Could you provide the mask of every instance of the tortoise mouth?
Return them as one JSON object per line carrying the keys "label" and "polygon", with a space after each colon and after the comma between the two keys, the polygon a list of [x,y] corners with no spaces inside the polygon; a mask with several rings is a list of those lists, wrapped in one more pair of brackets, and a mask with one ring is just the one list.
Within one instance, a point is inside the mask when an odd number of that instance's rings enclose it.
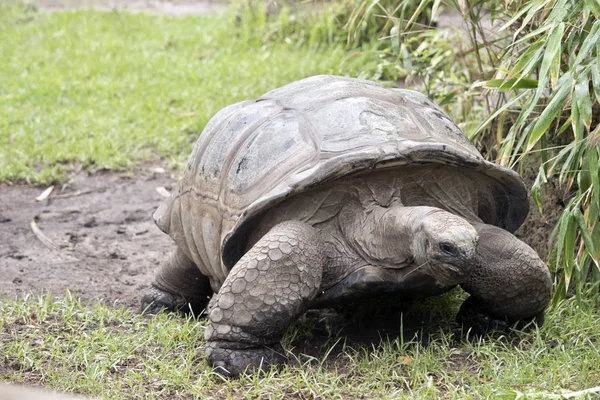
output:
{"label": "tortoise mouth", "polygon": [[446,265],[434,274],[431,276],[439,281],[443,284],[448,285],[455,285],[460,283],[464,281],[466,277],[464,273],[463,273],[457,268],[453,266]]}
{"label": "tortoise mouth", "polygon": [[445,285],[456,285],[465,281],[471,273],[472,269],[469,263],[467,262],[459,266],[444,262],[432,262],[428,259],[428,264],[429,268],[424,272]]}

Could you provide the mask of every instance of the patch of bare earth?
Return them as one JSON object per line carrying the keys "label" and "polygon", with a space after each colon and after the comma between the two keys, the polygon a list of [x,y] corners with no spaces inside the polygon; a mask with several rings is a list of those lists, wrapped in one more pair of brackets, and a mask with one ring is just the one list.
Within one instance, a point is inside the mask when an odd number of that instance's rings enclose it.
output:
{"label": "patch of bare earth", "polygon": [[[81,172],[75,175],[65,190],[55,189],[47,199],[40,202],[35,200],[45,188],[18,185],[10,186],[0,183],[0,269],[2,276],[0,280],[0,295],[12,298],[30,293],[37,294],[48,291],[61,296],[68,289],[83,300],[104,300],[111,304],[138,305],[140,291],[149,285],[157,268],[174,246],[170,238],[159,230],[153,222],[152,213],[164,198],[156,189],[163,186],[169,191],[177,181],[170,173],[159,173],[148,167],[141,170],[132,178],[125,178],[113,173],[101,173],[90,176]],[[30,226],[37,215],[35,223],[42,233],[42,241]],[[44,235],[50,243],[43,243]]]}

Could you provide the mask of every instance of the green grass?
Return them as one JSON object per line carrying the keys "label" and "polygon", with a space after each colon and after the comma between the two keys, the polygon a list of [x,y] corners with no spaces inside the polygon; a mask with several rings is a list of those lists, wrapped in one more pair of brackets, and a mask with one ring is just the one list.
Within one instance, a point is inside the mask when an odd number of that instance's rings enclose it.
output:
{"label": "green grass", "polygon": [[0,5],[0,181],[43,183],[62,179],[75,163],[90,169],[128,169],[144,160],[160,158],[173,167],[184,162],[199,134],[211,116],[228,104],[258,96],[271,89],[304,77],[321,73],[337,73],[344,60],[344,50],[336,47],[320,48],[301,45],[292,41],[264,45],[245,30],[236,28],[232,16],[172,18],[140,14],[91,12],[41,13],[27,6]]}
{"label": "green grass", "polygon": [[[507,337],[497,337],[493,339],[466,341],[454,330],[438,329],[427,342],[407,336],[368,345],[345,345],[345,336],[333,334],[321,344],[318,358],[302,356],[301,348],[310,342],[314,324],[303,322],[291,328],[283,343],[292,361],[280,371],[229,381],[212,372],[206,363],[202,347],[205,321],[161,315],[154,318],[142,317],[126,309],[115,309],[99,304],[87,307],[68,295],[61,300],[52,300],[51,296],[0,302],[0,381],[24,382],[44,385],[56,389],[113,399],[130,398],[198,398],[202,399],[273,398],[319,399],[378,398],[448,398],[452,399],[513,398],[520,393],[529,398],[560,398],[559,394],[600,386],[600,311],[594,302],[576,304],[573,300],[564,301],[548,314],[544,327],[527,332],[514,332]],[[427,307],[447,307],[446,298]],[[595,393],[576,398],[595,398]]]}

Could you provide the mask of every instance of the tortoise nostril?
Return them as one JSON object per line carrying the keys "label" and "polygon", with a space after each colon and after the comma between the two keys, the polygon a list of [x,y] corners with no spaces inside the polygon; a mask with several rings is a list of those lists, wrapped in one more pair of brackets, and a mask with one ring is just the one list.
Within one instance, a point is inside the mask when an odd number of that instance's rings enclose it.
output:
{"label": "tortoise nostril", "polygon": [[475,255],[475,251],[468,249],[469,250],[464,250],[463,252],[465,259],[469,260],[473,259]]}

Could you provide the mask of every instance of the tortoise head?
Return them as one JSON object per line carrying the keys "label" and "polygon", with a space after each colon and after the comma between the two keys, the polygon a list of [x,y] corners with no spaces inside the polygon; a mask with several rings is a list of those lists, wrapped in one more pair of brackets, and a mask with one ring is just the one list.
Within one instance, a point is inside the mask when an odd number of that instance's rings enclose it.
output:
{"label": "tortoise head", "polygon": [[421,216],[414,224],[414,234],[411,248],[415,262],[423,266],[423,272],[433,277],[443,284],[452,285],[462,282],[469,276],[475,266],[476,260],[476,251],[479,237],[477,232],[473,226],[463,218],[442,210],[432,208]]}
{"label": "tortoise head", "polygon": [[400,271],[418,271],[432,277],[444,285],[454,285],[465,281],[475,267],[477,246],[479,237],[474,227],[465,219],[441,209],[427,206],[406,207],[398,203],[388,207],[373,206],[365,208],[364,213],[356,208],[340,215],[341,226],[351,246],[368,264],[382,268]]}

